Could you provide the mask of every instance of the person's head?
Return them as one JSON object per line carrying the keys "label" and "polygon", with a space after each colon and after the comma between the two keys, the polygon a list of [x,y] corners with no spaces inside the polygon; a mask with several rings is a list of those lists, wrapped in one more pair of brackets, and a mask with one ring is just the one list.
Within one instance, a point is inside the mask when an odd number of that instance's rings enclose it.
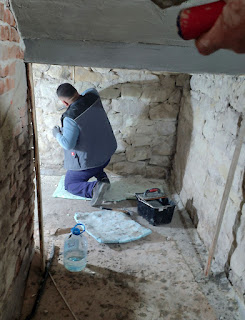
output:
{"label": "person's head", "polygon": [[57,92],[58,97],[66,106],[67,107],[79,98],[80,95],[79,95],[77,91],[71,84],[67,83],[62,83],[57,89],[56,94]]}

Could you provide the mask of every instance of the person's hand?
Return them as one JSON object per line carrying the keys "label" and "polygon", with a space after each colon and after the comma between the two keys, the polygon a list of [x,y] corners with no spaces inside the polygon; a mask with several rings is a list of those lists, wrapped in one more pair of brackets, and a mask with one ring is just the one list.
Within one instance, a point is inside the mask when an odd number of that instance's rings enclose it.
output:
{"label": "person's hand", "polygon": [[60,133],[61,133],[60,127],[59,126],[55,126],[52,130],[53,135],[56,139],[56,136]]}
{"label": "person's hand", "polygon": [[220,49],[229,49],[234,51],[237,53],[245,53],[245,0],[226,0],[227,4],[225,5],[221,14],[216,21],[213,27],[209,31],[198,38],[195,43],[197,48],[200,53],[204,55],[208,55]]}

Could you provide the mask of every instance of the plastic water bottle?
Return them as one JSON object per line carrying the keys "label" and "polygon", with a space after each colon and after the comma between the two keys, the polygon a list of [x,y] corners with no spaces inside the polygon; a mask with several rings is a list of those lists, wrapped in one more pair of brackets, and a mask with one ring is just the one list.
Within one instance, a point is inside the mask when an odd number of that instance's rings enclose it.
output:
{"label": "plastic water bottle", "polygon": [[[86,265],[87,261],[87,242],[86,238],[83,234],[85,231],[85,226],[82,224],[76,224],[71,230],[71,234],[65,239],[64,246],[64,265],[66,269],[72,272],[78,272],[84,269]],[[76,226],[81,226],[84,228],[81,230]]]}

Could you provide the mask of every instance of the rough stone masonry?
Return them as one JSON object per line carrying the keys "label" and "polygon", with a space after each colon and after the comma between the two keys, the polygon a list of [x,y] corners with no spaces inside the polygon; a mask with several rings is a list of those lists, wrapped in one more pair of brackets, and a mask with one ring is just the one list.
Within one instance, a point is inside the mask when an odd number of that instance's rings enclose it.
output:
{"label": "rough stone masonry", "polygon": [[62,111],[59,111],[60,105],[56,95],[56,90],[59,84],[66,82],[72,83],[80,93],[91,87],[95,87],[100,93],[102,101],[115,134],[118,144],[117,152],[112,158],[108,168],[119,174],[125,175],[132,174],[138,174],[149,177],[164,178],[168,177],[175,148],[177,119],[183,87],[189,88],[189,75],[170,74],[162,72],[152,72],[144,70],[132,70],[72,67],[34,64],[33,68],[34,72],[36,106],[37,110],[40,154],[42,168],[51,168],[55,169],[63,167],[63,152],[53,137],[51,130],[54,125],[59,124]]}
{"label": "rough stone masonry", "polygon": [[[190,82],[190,91],[184,90],[181,104],[178,125],[176,153],[174,159],[173,182],[185,206],[197,227],[198,232],[205,244],[209,249],[214,234],[218,212],[237,138],[241,118],[245,119],[245,76],[238,77],[232,76],[201,74],[203,75],[193,75]],[[213,271],[220,272],[225,270],[227,275],[243,299],[245,298],[245,191],[245,142],[242,149],[229,198],[217,246]]]}
{"label": "rough stone masonry", "polygon": [[22,305],[22,296],[25,284],[25,280],[29,267],[32,256],[33,246],[33,221],[34,203],[33,164],[31,148],[31,128],[28,114],[27,91],[25,65],[23,61],[24,51],[23,53],[24,46],[19,34],[14,15],[12,13],[9,1],[4,0],[0,0],[0,257],[0,315],[1,319],[17,319]]}
{"label": "rough stone masonry", "polygon": [[[162,72],[74,67],[46,65],[35,65],[34,70],[37,110],[39,122],[39,140],[43,168],[52,167],[63,167],[63,153],[52,136],[51,129],[59,120],[62,111],[58,111],[59,106],[55,93],[57,86],[63,82],[70,82],[81,92],[90,87],[96,87],[100,93],[118,142],[118,150],[112,159],[110,168],[115,172],[122,174],[138,174],[160,178],[166,178],[173,164],[172,181],[205,244],[209,248],[214,233],[217,215],[235,144],[237,131],[239,127],[239,118],[244,111],[244,103],[245,81],[244,77],[201,75],[170,74]],[[245,272],[244,203],[245,199],[244,172],[245,155],[243,147],[226,212],[215,256],[215,271],[221,272],[225,269],[228,276],[242,297],[245,293]]]}

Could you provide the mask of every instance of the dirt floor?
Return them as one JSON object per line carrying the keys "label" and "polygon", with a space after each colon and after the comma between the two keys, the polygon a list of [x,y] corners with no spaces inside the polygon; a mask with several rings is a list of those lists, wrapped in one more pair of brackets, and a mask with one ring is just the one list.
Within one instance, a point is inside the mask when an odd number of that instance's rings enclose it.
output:
{"label": "dirt floor", "polygon": [[[109,205],[114,208],[128,208],[134,212],[132,218],[143,226],[151,229],[153,233],[140,240],[124,244],[101,244],[87,234],[88,246],[88,261],[87,266],[82,272],[72,273],[66,270],[63,265],[63,243],[67,234],[57,235],[57,228],[62,234],[62,230],[75,225],[74,212],[91,212],[99,209],[91,208],[89,201],[54,198],[52,196],[60,178],[59,176],[42,176],[42,186],[44,219],[45,243],[49,255],[55,245],[55,253],[50,272],[58,288],[68,303],[75,316],[73,316],[60,295],[50,277],[47,277],[46,285],[35,315],[32,319],[39,320],[46,319],[55,320],[59,319],[116,320],[205,320],[222,319],[233,320],[244,319],[235,294],[224,274],[213,275],[208,278],[204,277],[204,267],[207,256],[205,248],[200,240],[194,227],[186,212],[181,208],[181,204],[175,194],[170,196],[178,203],[179,209],[175,210],[172,222],[167,225],[152,226],[144,219],[137,214],[137,204],[136,200],[124,201]],[[38,225],[36,221],[35,226],[36,249],[26,291],[21,319],[26,319],[32,308],[40,282],[40,276],[38,248]]]}

